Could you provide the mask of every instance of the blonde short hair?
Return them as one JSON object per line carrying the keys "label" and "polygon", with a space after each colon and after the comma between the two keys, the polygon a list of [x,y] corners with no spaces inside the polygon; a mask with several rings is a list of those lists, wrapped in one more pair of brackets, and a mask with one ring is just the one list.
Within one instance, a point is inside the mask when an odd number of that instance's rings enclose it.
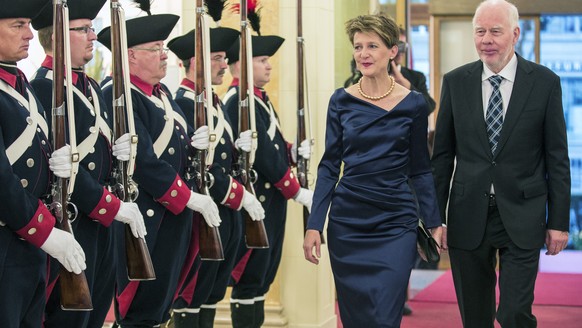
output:
{"label": "blonde short hair", "polygon": [[387,47],[390,48],[397,44],[399,37],[399,28],[393,19],[381,14],[375,15],[361,15],[349,20],[345,23],[346,31],[351,43],[353,44],[355,33],[370,33],[372,32],[378,35]]}

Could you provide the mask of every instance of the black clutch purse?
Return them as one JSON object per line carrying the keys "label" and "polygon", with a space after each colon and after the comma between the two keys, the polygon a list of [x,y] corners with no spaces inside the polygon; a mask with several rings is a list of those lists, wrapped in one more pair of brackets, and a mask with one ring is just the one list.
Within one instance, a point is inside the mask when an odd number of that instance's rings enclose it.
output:
{"label": "black clutch purse", "polygon": [[435,239],[432,236],[429,230],[425,226],[423,221],[420,218],[417,230],[417,247],[421,258],[425,261],[429,263],[438,263],[440,259],[440,255],[438,251],[439,246]]}

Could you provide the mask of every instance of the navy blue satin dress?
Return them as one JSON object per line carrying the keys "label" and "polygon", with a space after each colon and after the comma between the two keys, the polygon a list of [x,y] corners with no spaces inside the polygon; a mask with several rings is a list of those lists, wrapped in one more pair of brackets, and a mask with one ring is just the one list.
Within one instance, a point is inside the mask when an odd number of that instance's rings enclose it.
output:
{"label": "navy blue satin dress", "polygon": [[[420,212],[429,227],[440,226],[441,222],[438,212],[427,146],[427,103],[420,93],[410,92],[402,101],[389,111],[350,95],[342,87],[331,96],[327,117],[325,145],[325,151],[318,168],[318,175],[308,229],[323,230],[328,210],[329,216],[327,240],[337,292],[341,319],[344,327],[399,327],[410,274],[416,255],[416,230],[419,215],[415,199],[417,196]],[[344,173],[340,177],[341,163]]]}

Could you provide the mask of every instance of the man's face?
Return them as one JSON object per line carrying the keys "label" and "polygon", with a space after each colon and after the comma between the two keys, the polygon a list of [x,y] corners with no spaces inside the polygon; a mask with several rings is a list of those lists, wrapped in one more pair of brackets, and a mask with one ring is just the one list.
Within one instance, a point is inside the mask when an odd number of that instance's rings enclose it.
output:
{"label": "man's face", "polygon": [[211,75],[212,85],[221,85],[223,82],[223,78],[228,67],[225,58],[226,54],[223,50],[219,52],[213,52],[210,54],[211,62]]}
{"label": "man's face", "polygon": [[519,27],[512,27],[510,23],[508,11],[504,8],[500,6],[488,6],[482,8],[475,14],[474,37],[474,41],[476,49],[481,60],[490,69],[496,73],[500,72],[507,64],[511,59],[515,51],[514,47],[519,37],[520,33]]}
{"label": "man's face", "polygon": [[166,75],[167,69],[167,57],[168,59],[167,51],[165,50],[163,41],[155,41],[142,44],[132,47],[129,52],[130,59],[135,64],[134,69],[135,70],[130,73],[135,74],[145,81],[153,85],[160,82]]}
{"label": "man's face", "polygon": [[260,88],[264,87],[270,80],[270,72],[272,68],[269,62],[269,56],[259,56],[257,57],[253,57],[253,69],[254,85]]}
{"label": "man's face", "polygon": [[75,20],[70,20],[70,26],[71,60],[72,67],[81,67],[88,63],[93,57],[93,41],[97,39],[97,37],[93,29],[91,20],[87,19],[79,19]]}
{"label": "man's face", "polygon": [[30,26],[30,19],[26,18],[9,18],[7,19],[0,19],[0,60],[15,62],[28,57],[29,42],[33,37],[33,36]]}

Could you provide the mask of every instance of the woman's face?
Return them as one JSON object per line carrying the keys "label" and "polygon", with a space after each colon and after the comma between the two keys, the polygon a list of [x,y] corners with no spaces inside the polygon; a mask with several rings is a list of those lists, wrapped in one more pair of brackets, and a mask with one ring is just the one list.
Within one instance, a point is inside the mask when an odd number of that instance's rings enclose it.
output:
{"label": "woman's face", "polygon": [[389,49],[375,32],[355,32],[353,40],[353,55],[358,70],[365,76],[375,76],[381,74],[387,74],[387,71],[390,59],[396,56],[398,49],[396,45]]}

